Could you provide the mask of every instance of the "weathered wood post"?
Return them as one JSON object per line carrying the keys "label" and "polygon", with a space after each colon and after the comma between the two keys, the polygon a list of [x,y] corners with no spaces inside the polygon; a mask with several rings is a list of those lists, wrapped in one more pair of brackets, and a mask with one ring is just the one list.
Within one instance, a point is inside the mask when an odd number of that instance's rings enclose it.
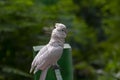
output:
{"label": "weathered wood post", "polygon": [[[46,80],[73,80],[73,72],[72,61],[71,46],[68,44],[64,44],[64,48],[63,53],[61,58],[58,62],[58,63],[60,66],[60,71],[59,69],[55,69],[55,72],[54,70],[50,68],[48,71],[47,75]],[[38,52],[44,45],[40,46],[33,46],[33,56],[35,56]],[[34,80],[39,80],[40,75],[41,71],[38,71],[34,76]]]}

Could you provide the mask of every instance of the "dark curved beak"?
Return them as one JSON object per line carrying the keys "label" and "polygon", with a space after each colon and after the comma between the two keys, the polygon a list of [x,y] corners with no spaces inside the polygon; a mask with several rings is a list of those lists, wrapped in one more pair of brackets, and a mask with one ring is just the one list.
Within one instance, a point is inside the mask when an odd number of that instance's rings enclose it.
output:
{"label": "dark curved beak", "polygon": [[65,28],[65,32],[67,35],[68,32]]}

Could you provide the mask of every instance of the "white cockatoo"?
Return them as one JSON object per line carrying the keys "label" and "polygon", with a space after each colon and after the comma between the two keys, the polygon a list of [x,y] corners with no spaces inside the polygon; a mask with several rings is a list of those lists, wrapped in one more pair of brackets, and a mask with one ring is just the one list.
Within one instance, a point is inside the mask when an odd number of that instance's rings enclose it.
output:
{"label": "white cockatoo", "polygon": [[66,26],[64,24],[60,23],[56,23],[55,26],[55,27],[52,32],[50,41],[49,42],[49,43],[44,46],[38,53],[35,57],[31,65],[30,74],[33,70],[34,75],[38,70],[41,70],[42,71],[40,77],[40,79],[38,80],[45,80],[48,69],[53,65],[57,65],[57,62],[60,58],[62,54],[65,40],[66,36]]}

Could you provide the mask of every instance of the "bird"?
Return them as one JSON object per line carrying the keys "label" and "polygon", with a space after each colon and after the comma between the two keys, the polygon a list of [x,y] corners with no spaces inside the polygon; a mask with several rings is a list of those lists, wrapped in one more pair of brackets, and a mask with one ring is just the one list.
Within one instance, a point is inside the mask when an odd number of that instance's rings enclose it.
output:
{"label": "bird", "polygon": [[65,40],[65,39],[67,35],[67,30],[65,25],[61,23],[55,23],[55,26],[53,30],[52,31],[51,37],[49,42],[42,48],[41,49],[35,57],[32,62],[30,72],[31,74],[33,71],[34,75],[37,71],[41,70],[41,74],[39,80],[45,80],[47,73],[48,69],[54,65],[59,66],[57,63],[57,62],[60,58],[62,56]]}

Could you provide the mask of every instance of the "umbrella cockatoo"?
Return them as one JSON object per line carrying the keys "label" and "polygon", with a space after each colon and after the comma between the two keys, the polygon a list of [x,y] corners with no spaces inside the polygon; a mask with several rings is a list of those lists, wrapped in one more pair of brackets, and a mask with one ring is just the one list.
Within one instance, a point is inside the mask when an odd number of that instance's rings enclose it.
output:
{"label": "umbrella cockatoo", "polygon": [[64,46],[64,44],[66,36],[66,26],[64,24],[60,23],[56,23],[55,26],[55,27],[52,32],[50,41],[49,42],[49,43],[44,46],[38,53],[35,57],[31,65],[30,74],[33,70],[34,75],[38,70],[41,70],[42,71],[40,77],[40,79],[38,80],[45,80],[47,72],[50,67],[54,65],[57,65],[57,62],[60,58],[62,54]]}

